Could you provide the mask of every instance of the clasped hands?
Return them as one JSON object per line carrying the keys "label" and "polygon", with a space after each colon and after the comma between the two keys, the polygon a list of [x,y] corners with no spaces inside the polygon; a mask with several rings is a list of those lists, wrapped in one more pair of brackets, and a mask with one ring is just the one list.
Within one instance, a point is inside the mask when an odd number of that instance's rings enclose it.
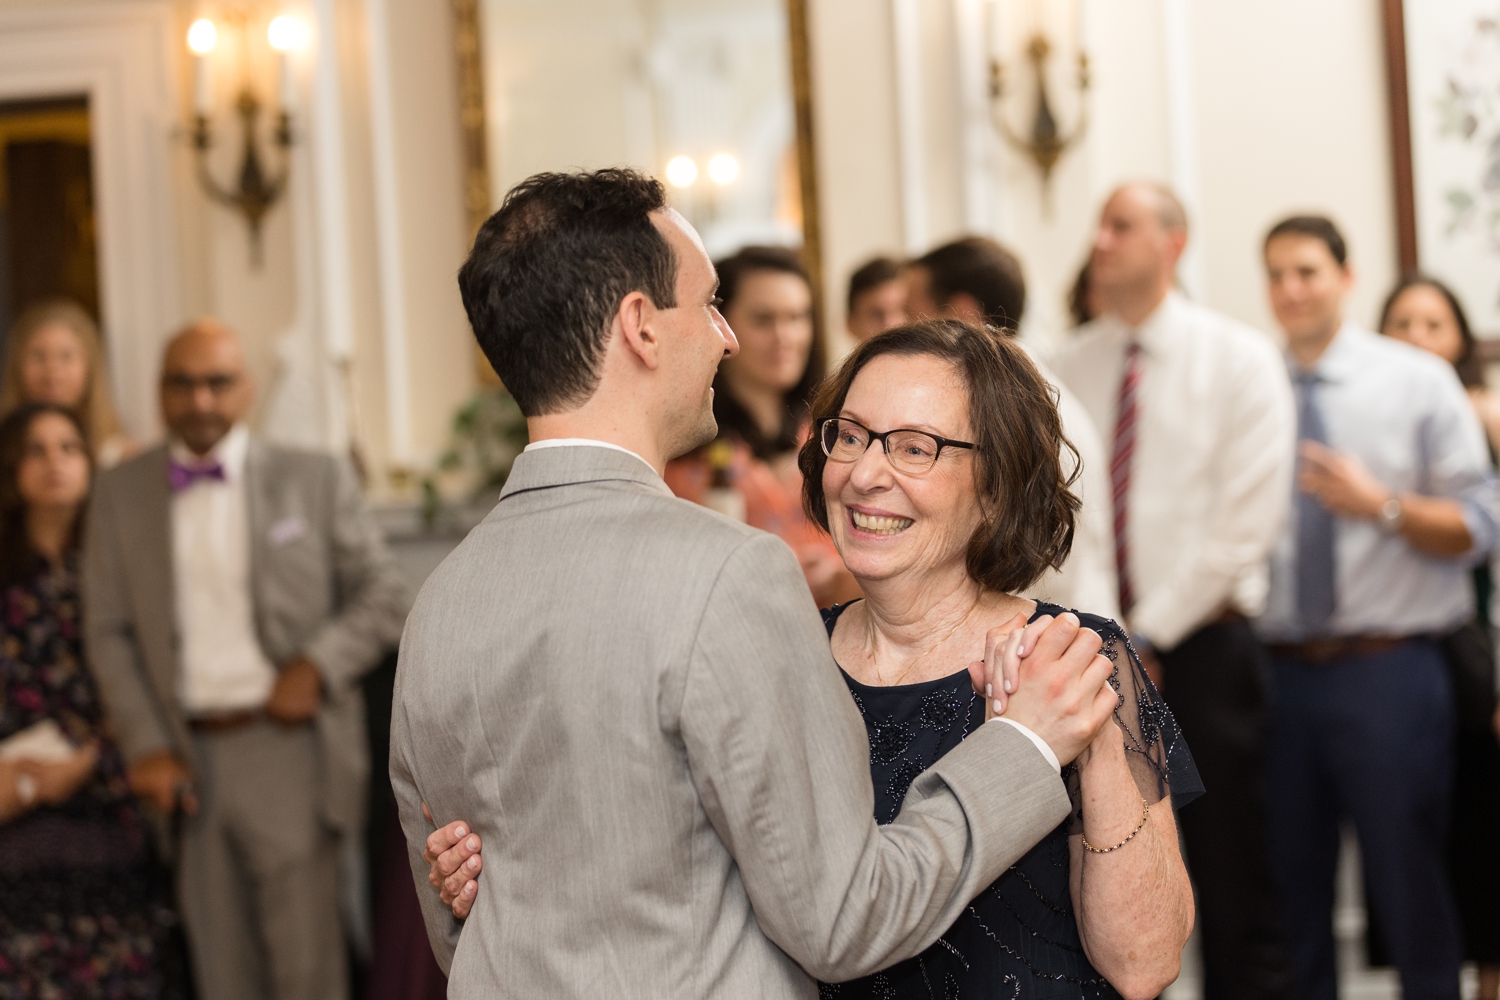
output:
{"label": "clasped hands", "polygon": [[[1099,652],[1103,643],[1097,633],[1083,627],[1071,612],[1054,618],[1045,615],[1028,624],[1025,614],[1017,614],[1011,621],[987,633],[984,659],[969,665],[975,691],[986,698],[986,719],[999,715],[1021,724],[1044,740],[1063,764],[1071,763],[1097,743],[1108,741],[1123,745],[1118,728],[1110,725],[1119,698],[1107,681],[1115,666]],[[467,918],[477,894],[477,878],[482,870],[482,838],[460,820],[434,830],[424,844],[424,859],[429,865],[429,882],[457,918]],[[424,802],[422,812],[430,823],[434,819]]]}
{"label": "clasped hands", "polygon": [[72,797],[88,780],[98,764],[99,752],[97,744],[89,743],[76,749],[68,759],[47,762],[24,758],[0,762],[0,822],[5,822],[39,806],[60,805]]}

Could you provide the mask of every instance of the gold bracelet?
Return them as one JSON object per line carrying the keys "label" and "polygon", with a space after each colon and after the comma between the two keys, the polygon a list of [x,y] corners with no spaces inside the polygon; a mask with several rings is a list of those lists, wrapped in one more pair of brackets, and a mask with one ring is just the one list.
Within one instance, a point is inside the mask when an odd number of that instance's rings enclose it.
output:
{"label": "gold bracelet", "polygon": [[1102,854],[1116,851],[1132,840],[1145,826],[1149,818],[1149,803],[1143,798],[1143,815],[1140,822],[1134,830],[1120,842],[1108,848],[1098,848],[1090,845],[1085,835],[1082,838],[1082,843],[1085,850],[1089,852]]}

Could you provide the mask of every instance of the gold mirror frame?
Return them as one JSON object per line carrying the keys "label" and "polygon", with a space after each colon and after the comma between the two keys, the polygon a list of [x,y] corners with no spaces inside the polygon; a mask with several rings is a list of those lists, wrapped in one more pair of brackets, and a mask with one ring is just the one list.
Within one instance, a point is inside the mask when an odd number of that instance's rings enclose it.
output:
{"label": "gold mirror frame", "polygon": [[[453,0],[460,122],[463,152],[463,186],[469,243],[492,211],[481,38],[479,0]],[[803,234],[802,255],[812,280],[816,315],[823,315],[823,277],[820,222],[814,137],[807,0],[784,0],[787,14]],[[499,379],[475,347],[482,382],[498,386]]]}

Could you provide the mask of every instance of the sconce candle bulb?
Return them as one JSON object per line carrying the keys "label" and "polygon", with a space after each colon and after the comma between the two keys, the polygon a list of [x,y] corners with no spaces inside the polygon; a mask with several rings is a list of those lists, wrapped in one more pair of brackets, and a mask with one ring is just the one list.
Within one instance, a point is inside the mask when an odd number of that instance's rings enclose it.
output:
{"label": "sconce candle bulb", "polygon": [[707,164],[707,173],[712,181],[721,186],[726,186],[733,183],[738,177],[740,172],[740,165],[735,157],[727,153],[720,153],[712,157]]}
{"label": "sconce candle bulb", "polygon": [[698,167],[693,159],[683,154],[670,159],[666,166],[666,176],[669,183],[678,188],[688,188],[696,181],[698,174]]}
{"label": "sconce candle bulb", "polygon": [[295,95],[289,52],[302,46],[302,24],[289,15],[281,15],[271,21],[266,32],[270,46],[277,51],[279,95],[282,113],[289,112],[293,107]]}
{"label": "sconce candle bulb", "polygon": [[187,39],[188,48],[193,52],[193,105],[196,113],[201,117],[207,114],[211,106],[211,84],[206,56],[215,46],[217,38],[217,31],[213,22],[205,18],[194,21],[189,28]]}

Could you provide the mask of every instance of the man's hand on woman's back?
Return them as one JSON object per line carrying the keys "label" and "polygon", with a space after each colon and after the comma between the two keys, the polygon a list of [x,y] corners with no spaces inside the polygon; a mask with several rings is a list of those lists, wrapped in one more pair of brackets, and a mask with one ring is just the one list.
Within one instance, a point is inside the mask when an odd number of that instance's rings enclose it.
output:
{"label": "man's hand on woman's back", "polygon": [[[469,825],[462,821],[455,821],[437,829],[427,837],[424,847],[424,860],[430,865],[429,882],[437,890],[444,905],[449,906],[456,918],[463,919],[468,916],[477,895],[477,878],[482,870],[481,839],[479,835],[470,831]],[[433,822],[431,813],[425,802],[421,809],[429,822]]]}

